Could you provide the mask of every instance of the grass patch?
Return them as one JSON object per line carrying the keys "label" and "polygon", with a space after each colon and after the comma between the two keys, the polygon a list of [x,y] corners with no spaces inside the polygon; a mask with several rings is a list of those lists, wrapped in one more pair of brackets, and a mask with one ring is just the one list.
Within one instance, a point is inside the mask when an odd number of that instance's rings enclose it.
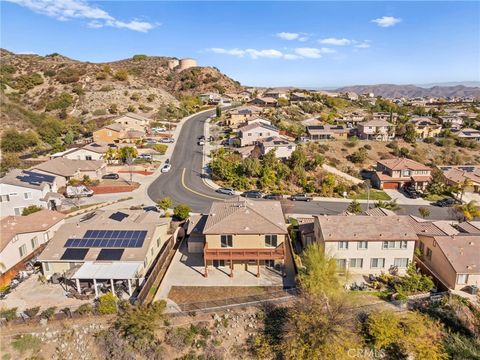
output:
{"label": "grass patch", "polygon": [[427,201],[434,202],[442,199],[446,197],[448,197],[448,195],[444,195],[430,194],[426,194],[422,196],[423,199]]}
{"label": "grass patch", "polygon": [[11,344],[14,349],[22,354],[29,351],[35,352],[39,352],[41,344],[41,340],[37,337],[30,334],[26,334],[24,335],[20,335],[15,337]]}
{"label": "grass patch", "polygon": [[[370,200],[391,200],[391,198],[388,194],[381,190],[372,190],[374,189],[370,190]],[[366,191],[349,197],[350,199],[363,200],[367,200],[368,198],[368,194]]]}

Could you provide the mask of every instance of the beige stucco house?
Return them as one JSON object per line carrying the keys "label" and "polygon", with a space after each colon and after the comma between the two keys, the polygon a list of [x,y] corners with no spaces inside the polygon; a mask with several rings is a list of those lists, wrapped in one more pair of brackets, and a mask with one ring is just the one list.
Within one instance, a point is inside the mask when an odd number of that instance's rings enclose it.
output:
{"label": "beige stucco house", "polygon": [[134,113],[127,113],[122,115],[114,120],[114,123],[122,125],[127,131],[139,131],[144,133],[149,126],[151,121],[151,119],[142,116]]}
{"label": "beige stucco house", "polygon": [[279,137],[280,133],[279,129],[272,125],[262,122],[254,122],[249,124],[242,127],[238,128],[238,137],[240,141],[240,146],[255,145],[261,140],[266,138],[273,137]]}
{"label": "beige stucco house", "polygon": [[411,184],[418,190],[424,190],[431,180],[431,168],[413,160],[405,158],[394,158],[392,159],[385,159],[377,161],[376,171],[372,177],[372,182],[373,186],[379,189],[398,189],[407,184]]}
{"label": "beige stucco house", "polygon": [[395,125],[392,124],[384,120],[369,120],[371,121],[363,122],[359,123],[357,129],[358,135],[361,139],[381,141],[389,141],[394,139],[395,135]]}
{"label": "beige stucco house", "polygon": [[292,153],[296,148],[296,144],[284,138],[280,137],[270,137],[260,141],[259,146],[261,155],[265,155],[271,151],[275,151],[275,157],[282,159],[289,159]]}

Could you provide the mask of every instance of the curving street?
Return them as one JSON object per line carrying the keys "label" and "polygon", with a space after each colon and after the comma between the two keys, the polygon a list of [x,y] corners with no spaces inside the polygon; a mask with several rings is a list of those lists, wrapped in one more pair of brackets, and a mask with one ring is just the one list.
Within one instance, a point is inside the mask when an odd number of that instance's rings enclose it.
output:
{"label": "curving street", "polygon": [[[162,173],[152,182],[147,191],[148,196],[155,202],[166,196],[170,197],[175,204],[188,204],[194,212],[200,213],[208,211],[213,201],[227,198],[229,196],[216,193],[212,188],[205,184],[202,178],[202,167],[203,147],[196,144],[199,137],[204,134],[205,121],[214,114],[216,110],[211,110],[193,116],[184,123],[176,142],[174,150],[170,160],[172,167],[168,173]],[[349,202],[335,199],[331,201],[293,202],[286,200],[282,201],[285,213],[300,214],[310,214],[331,215],[340,213],[346,210]],[[443,208],[428,206],[430,213],[429,220],[444,220],[453,218],[448,208]],[[418,209],[421,205],[402,205],[397,214],[419,216]],[[366,204],[362,203],[362,207],[366,210]]]}

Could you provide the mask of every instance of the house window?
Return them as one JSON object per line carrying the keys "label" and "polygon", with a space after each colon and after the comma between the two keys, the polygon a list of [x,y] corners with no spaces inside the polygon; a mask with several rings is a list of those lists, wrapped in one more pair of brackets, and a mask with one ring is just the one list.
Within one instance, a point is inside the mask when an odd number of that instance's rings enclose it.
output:
{"label": "house window", "polygon": [[26,245],[24,244],[18,248],[19,250],[20,257],[23,258],[26,254],[27,252]]}
{"label": "house window", "polygon": [[419,247],[419,248],[421,251],[423,253],[425,246],[423,242],[421,241],[420,240]]}
{"label": "house window", "polygon": [[338,241],[338,249],[341,250],[347,250],[348,248],[348,242],[344,241],[340,241],[339,243]]}
{"label": "house window", "polygon": [[336,259],[336,262],[337,270],[344,270],[346,269],[346,265],[347,261],[346,259]]}
{"label": "house window", "polygon": [[44,262],[46,263],[42,263],[44,264],[44,268],[46,272],[50,271],[50,267],[48,262]]}
{"label": "house window", "polygon": [[247,137],[248,135],[249,137],[252,136],[252,133],[247,133]]}
{"label": "house window", "polygon": [[112,132],[111,131],[107,131],[107,136],[111,137],[112,136]]}
{"label": "house window", "polygon": [[1,195],[0,200],[0,202],[9,202],[10,200],[10,196],[8,195]]}
{"label": "house window", "polygon": [[45,242],[49,241],[49,234],[50,233],[46,232],[44,234],[44,240]]}
{"label": "house window", "polygon": [[460,274],[458,275],[457,276],[457,284],[462,285],[464,285],[468,283],[468,274]]}
{"label": "house window", "polygon": [[277,247],[277,235],[265,235],[265,246],[268,247]]}
{"label": "house window", "polygon": [[27,199],[32,199],[32,193],[30,192],[25,192],[24,195],[24,199],[29,200]]}
{"label": "house window", "polygon": [[427,247],[427,251],[426,256],[428,259],[429,260],[433,259],[432,258],[432,251],[431,249]]}
{"label": "house window", "polygon": [[15,215],[19,216],[20,215],[21,215],[24,208],[25,207],[16,207],[18,208],[14,208],[14,211]]}
{"label": "house window", "polygon": [[352,258],[351,260],[350,258],[349,267],[352,268],[363,268],[363,259],[361,258]]}
{"label": "house window", "polygon": [[406,249],[407,247],[407,241],[384,241],[382,247],[384,249]]}
{"label": "house window", "polygon": [[233,247],[233,240],[232,235],[221,235],[221,247]]}
{"label": "house window", "polygon": [[437,245],[436,241],[434,239],[433,241],[433,246],[436,247]]}
{"label": "house window", "polygon": [[213,260],[213,266],[216,267],[225,267],[225,260]]}
{"label": "house window", "polygon": [[372,258],[371,261],[371,268],[384,268],[385,263],[385,259],[383,258]]}
{"label": "house window", "polygon": [[86,155],[85,158],[87,160],[92,160],[92,156],[90,155]]}
{"label": "house window", "polygon": [[411,175],[411,171],[409,170],[404,170],[403,173],[404,176],[410,176]]}
{"label": "house window", "polygon": [[395,258],[394,261],[394,266],[397,266],[399,268],[406,268],[408,266],[409,260],[408,258]]}
{"label": "house window", "polygon": [[36,235],[35,237],[31,239],[32,250],[33,249],[35,249],[38,245],[38,238]]}
{"label": "house window", "polygon": [[275,261],[273,260],[265,260],[265,266],[270,268],[274,268],[275,266]]}
{"label": "house window", "polygon": [[368,249],[368,242],[366,241],[359,241],[357,244],[357,248],[360,250],[364,250]]}

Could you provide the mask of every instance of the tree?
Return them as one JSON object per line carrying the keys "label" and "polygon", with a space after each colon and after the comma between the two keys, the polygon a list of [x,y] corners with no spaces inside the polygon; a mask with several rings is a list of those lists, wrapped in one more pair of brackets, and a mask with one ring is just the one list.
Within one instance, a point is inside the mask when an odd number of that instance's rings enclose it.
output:
{"label": "tree", "polygon": [[173,207],[173,202],[169,197],[165,197],[161,199],[157,202],[157,203],[160,208],[165,211]]}
{"label": "tree", "polygon": [[361,204],[356,200],[354,200],[348,205],[347,210],[349,213],[358,214],[362,212]]}
{"label": "tree", "polygon": [[122,163],[126,163],[128,159],[134,159],[138,156],[138,152],[136,148],[132,147],[124,147],[117,149],[116,154],[117,152],[117,159],[119,159]]}
{"label": "tree", "polygon": [[22,210],[22,216],[27,216],[34,213],[42,210],[42,207],[35,205],[31,205],[26,207]]}
{"label": "tree", "polygon": [[375,207],[378,208],[382,208],[394,211],[396,211],[400,209],[400,207],[397,203],[397,200],[395,199],[388,201],[379,200],[379,201],[375,203]]}
{"label": "tree", "polygon": [[116,149],[109,147],[105,153],[104,156],[105,160],[107,160],[107,163],[110,163],[117,158],[117,153]]}
{"label": "tree", "polygon": [[75,137],[74,133],[70,128],[65,135],[64,139],[64,143],[68,145],[70,145],[74,143]]}
{"label": "tree", "polygon": [[188,205],[184,204],[180,204],[174,207],[174,215],[177,219],[182,220],[182,221],[187,219],[188,218],[191,211],[191,209]]}
{"label": "tree", "polygon": [[415,125],[411,123],[408,123],[405,128],[405,132],[403,136],[403,137],[406,142],[414,144],[416,141],[417,135],[415,127]]}
{"label": "tree", "polygon": [[477,217],[480,217],[480,208],[477,204],[475,200],[473,200],[469,202],[464,204],[458,205],[455,206],[455,211],[461,216],[462,216],[464,221],[470,221]]}
{"label": "tree", "polygon": [[217,118],[221,118],[222,116],[222,108],[219,106],[217,106],[216,109],[216,116]]}
{"label": "tree", "polygon": [[98,302],[96,308],[99,314],[115,314],[117,311],[117,303],[118,299],[112,292],[108,292],[98,298]]}
{"label": "tree", "polygon": [[420,207],[418,210],[419,213],[421,217],[425,219],[426,218],[430,216],[430,210],[428,208],[424,207]]}
{"label": "tree", "polygon": [[354,163],[362,163],[367,159],[368,155],[368,153],[366,149],[365,148],[361,148],[359,149],[350,155],[348,157],[349,160]]}

